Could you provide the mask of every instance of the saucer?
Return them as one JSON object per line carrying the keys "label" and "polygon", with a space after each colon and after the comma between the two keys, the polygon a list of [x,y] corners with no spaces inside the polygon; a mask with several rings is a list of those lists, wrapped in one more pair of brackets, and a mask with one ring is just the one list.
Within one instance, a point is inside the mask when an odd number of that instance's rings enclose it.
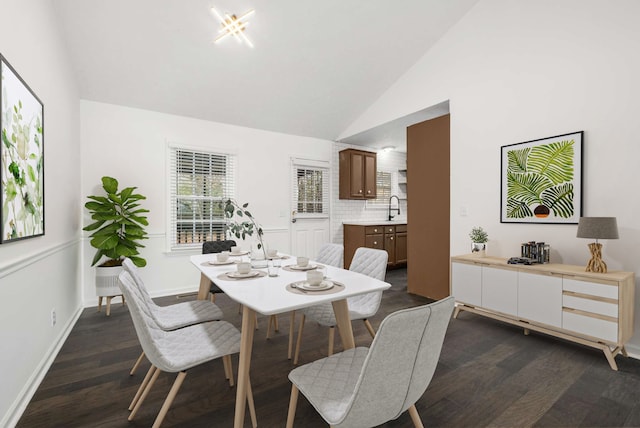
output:
{"label": "saucer", "polygon": [[245,274],[237,272],[238,271],[230,271],[232,272],[227,272],[226,275],[231,278],[248,278],[256,276],[260,274],[260,272],[258,271],[249,271],[251,272]]}
{"label": "saucer", "polygon": [[209,264],[218,266],[227,265],[235,263],[235,261],[231,260],[229,260],[222,262],[215,260],[207,262],[209,263]]}
{"label": "saucer", "polygon": [[330,289],[334,286],[333,282],[327,280],[323,280],[320,284],[316,286],[312,285],[305,281],[294,282],[292,285],[293,288],[297,288],[308,291],[322,291]]}
{"label": "saucer", "polygon": [[310,264],[304,267],[303,267],[296,265],[290,265],[289,268],[293,270],[305,271],[315,269],[319,266],[316,265],[312,265]]}
{"label": "saucer", "polygon": [[239,252],[230,252],[230,256],[241,256],[249,254],[249,252],[247,251],[241,251]]}

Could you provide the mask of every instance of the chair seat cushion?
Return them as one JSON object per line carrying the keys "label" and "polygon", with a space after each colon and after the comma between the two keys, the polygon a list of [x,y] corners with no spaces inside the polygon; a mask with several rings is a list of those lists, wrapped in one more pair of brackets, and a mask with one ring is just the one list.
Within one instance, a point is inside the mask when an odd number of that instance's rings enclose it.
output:
{"label": "chair seat cushion", "polygon": [[368,347],[357,347],[299,367],[290,372],[289,379],[303,394],[329,425],[336,425],[341,422],[352,403],[357,382],[363,365],[368,353]]}
{"label": "chair seat cushion", "polygon": [[167,306],[155,306],[156,312],[154,318],[160,327],[165,330],[173,330],[191,325],[209,321],[221,320],[224,316],[222,310],[216,305],[208,301],[200,300],[192,301],[175,304]]}
{"label": "chair seat cushion", "polygon": [[230,323],[223,321],[214,321],[194,325],[172,331],[165,331],[157,329],[152,329],[149,339],[153,342],[155,349],[147,347],[142,339],[141,342],[149,360],[161,370],[167,372],[176,372],[185,370],[211,360],[230,354],[238,353],[240,349],[240,332]]}
{"label": "chair seat cushion", "polygon": [[[310,320],[317,322],[321,325],[327,327],[331,327],[337,325],[332,303],[330,302],[326,302],[309,307],[303,308],[299,310],[302,313]],[[374,305],[369,304],[369,295],[374,293],[367,293],[367,294],[347,299],[349,311],[350,320],[359,320],[366,319],[372,316],[376,313],[378,307],[375,305],[372,311],[371,307]],[[361,305],[360,302],[366,302],[366,305]]]}

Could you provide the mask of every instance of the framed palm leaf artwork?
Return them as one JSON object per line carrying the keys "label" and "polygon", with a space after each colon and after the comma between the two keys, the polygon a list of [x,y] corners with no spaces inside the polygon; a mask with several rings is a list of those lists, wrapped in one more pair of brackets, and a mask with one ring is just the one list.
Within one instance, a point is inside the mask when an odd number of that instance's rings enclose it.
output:
{"label": "framed palm leaf artwork", "polygon": [[40,100],[2,55],[0,55],[0,98],[1,102],[0,119],[0,212],[1,216],[0,229],[0,243],[9,242],[44,235],[44,136],[43,121],[44,107]]}
{"label": "framed palm leaf artwork", "polygon": [[501,147],[501,223],[509,223],[577,224],[582,213],[582,173],[583,131],[571,133]]}

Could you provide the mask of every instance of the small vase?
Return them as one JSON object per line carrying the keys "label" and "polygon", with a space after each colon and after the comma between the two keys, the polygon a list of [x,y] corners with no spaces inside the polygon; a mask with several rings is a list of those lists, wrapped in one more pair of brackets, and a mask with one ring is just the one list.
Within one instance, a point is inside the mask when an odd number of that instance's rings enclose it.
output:
{"label": "small vase", "polygon": [[478,257],[485,257],[486,253],[487,243],[477,243],[473,242],[471,245],[471,250],[472,254]]}

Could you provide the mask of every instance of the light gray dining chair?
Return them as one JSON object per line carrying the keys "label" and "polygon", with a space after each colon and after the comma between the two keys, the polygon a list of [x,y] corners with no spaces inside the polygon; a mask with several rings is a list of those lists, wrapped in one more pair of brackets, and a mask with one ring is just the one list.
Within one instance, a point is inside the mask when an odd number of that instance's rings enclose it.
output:
{"label": "light gray dining chair", "polygon": [[[326,302],[299,310],[302,314],[300,323],[293,362],[297,365],[305,320],[309,319],[329,328],[329,335],[328,356],[333,354],[336,320],[331,302]],[[379,280],[385,279],[388,256],[387,251],[369,248],[361,247],[356,250],[349,270],[363,274]],[[347,298],[350,320],[362,320],[373,339],[375,331],[368,319],[376,314],[379,308],[382,297],[382,291],[378,291]]]}
{"label": "light gray dining chair", "polygon": [[316,262],[323,264],[343,268],[344,253],[344,249],[343,245],[339,244],[329,243],[325,243],[319,248],[318,253],[315,258]]}
{"label": "light gray dining chair", "polygon": [[[225,321],[214,321],[197,324],[170,331],[164,330],[158,325],[131,275],[124,270],[118,277],[120,287],[129,304],[129,309],[138,338],[146,355],[154,369],[151,377],[144,385],[141,394],[137,394],[131,404],[128,420],[133,420],[161,372],[178,373],[176,378],[153,424],[153,428],[158,428],[162,423],[187,374],[187,370],[199,365],[218,358],[222,358],[226,375],[230,380],[230,384],[233,385],[233,376],[230,355],[240,351],[240,332],[231,324]],[[247,400],[254,428],[257,426],[251,388],[248,384]]]}
{"label": "light gray dining chair", "polygon": [[[321,245],[314,260],[318,263],[335,267],[343,268],[344,250],[343,244],[326,243]],[[291,311],[290,320],[289,340],[288,349],[288,359],[292,358],[296,311]]]}
{"label": "light gray dining chair", "polygon": [[[130,274],[139,292],[150,311],[150,313],[154,320],[161,329],[169,331],[204,322],[219,320],[223,319],[223,313],[218,306],[211,302],[198,300],[179,303],[167,306],[159,306],[152,300],[135,264],[130,259],[126,258],[122,261],[122,268]],[[129,374],[133,375],[143,360],[145,354],[143,351],[136,361]]]}
{"label": "light gray dining chair", "polygon": [[292,428],[297,404],[298,393],[301,392],[331,427],[373,427],[395,419],[408,409],[415,427],[424,427],[414,403],[423,395],[431,381],[437,365],[454,304],[454,297],[450,297],[427,305],[401,310],[388,315],[382,322],[370,348],[361,347],[350,349],[294,369],[289,373],[292,389],[286,428]]}

